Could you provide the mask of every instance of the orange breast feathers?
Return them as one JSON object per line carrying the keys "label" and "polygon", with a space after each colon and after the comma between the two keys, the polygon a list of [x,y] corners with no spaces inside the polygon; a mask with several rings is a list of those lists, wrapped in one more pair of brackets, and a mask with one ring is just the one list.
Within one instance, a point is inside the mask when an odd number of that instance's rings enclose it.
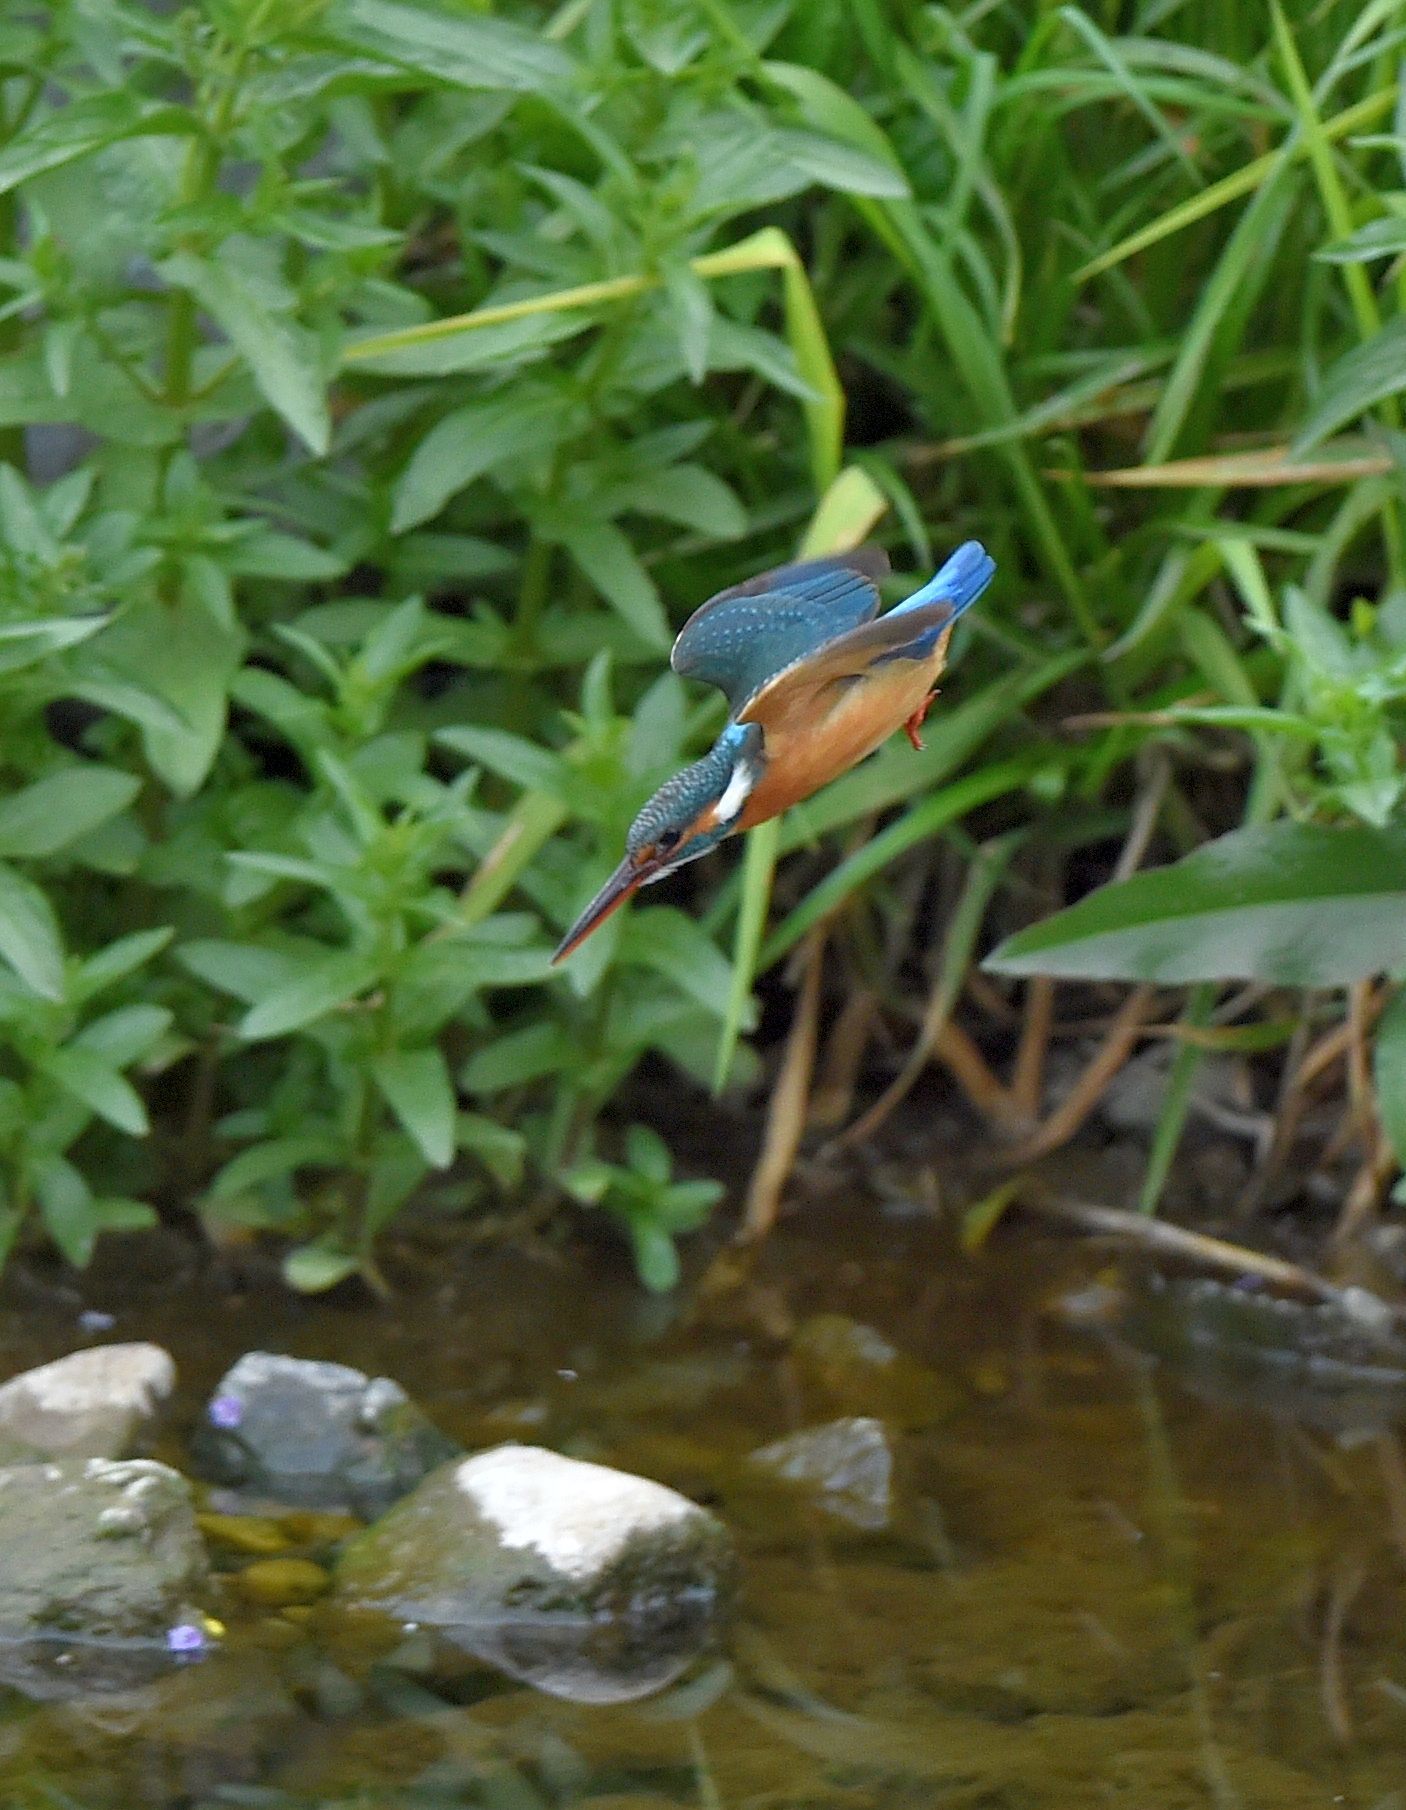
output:
{"label": "orange breast feathers", "polygon": [[865,758],[924,706],[945,664],[949,631],[941,635],[927,659],[894,658],[860,672],[835,674],[821,670],[808,678],[804,662],[762,689],[740,714],[739,721],[756,721],[764,728],[765,772],[752,792],[735,827],[739,832],[765,821],[806,798]]}

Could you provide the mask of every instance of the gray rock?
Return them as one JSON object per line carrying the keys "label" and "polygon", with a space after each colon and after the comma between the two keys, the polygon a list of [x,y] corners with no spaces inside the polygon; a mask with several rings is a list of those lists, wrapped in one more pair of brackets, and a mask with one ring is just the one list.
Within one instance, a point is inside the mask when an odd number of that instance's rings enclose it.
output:
{"label": "gray rock", "polygon": [[128,1456],[173,1389],[176,1373],[172,1359],[161,1347],[147,1343],[126,1343],[87,1348],[15,1376],[0,1387],[0,1464],[66,1457],[115,1457]]}
{"label": "gray rock", "polygon": [[894,1456],[884,1424],[871,1417],[846,1417],[790,1435],[753,1453],[750,1462],[777,1477],[813,1489],[825,1509],[857,1526],[874,1531],[888,1525],[893,1497]]}
{"label": "gray rock", "polygon": [[390,1378],[371,1378],[348,1366],[256,1352],[242,1356],[218,1385],[191,1444],[195,1469],[209,1479],[298,1507],[348,1510],[370,1519],[386,1509],[436,1467],[463,1450],[439,1431]]}
{"label": "gray rock", "polygon": [[533,1447],[506,1445],[441,1469],[344,1550],[336,1575],[336,1602],[345,1612],[378,1614],[402,1624],[434,1629],[453,1645],[550,1694],[578,1701],[626,1701],[665,1687],[710,1643],[731,1594],[733,1560],[729,1537],[720,1522],[686,1498],[654,1482]]}
{"label": "gray rock", "polygon": [[112,1461],[98,1458],[0,1467],[0,1680],[34,1695],[59,1694],[43,1689],[43,1681],[73,1675],[100,1673],[104,1689],[142,1669],[169,1664],[171,1654],[204,1646],[204,1619],[196,1605],[207,1581],[206,1559],[188,1485],[174,1470],[150,1460]]}

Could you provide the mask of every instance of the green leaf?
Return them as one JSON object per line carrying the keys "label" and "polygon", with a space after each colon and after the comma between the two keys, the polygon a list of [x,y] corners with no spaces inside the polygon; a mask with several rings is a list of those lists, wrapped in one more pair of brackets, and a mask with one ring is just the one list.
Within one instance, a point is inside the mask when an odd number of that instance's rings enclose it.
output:
{"label": "green leaf", "polygon": [[34,859],[50,856],[88,834],[123,810],[139,792],[141,781],[135,775],[95,763],[86,763],[50,774],[0,801],[0,857]]}
{"label": "green leaf", "polygon": [[331,424],[314,340],[293,321],[269,309],[235,266],[227,260],[209,261],[179,250],[158,267],[165,280],[189,292],[224,331],[249,368],[263,396],[316,455],[325,455],[330,444]]}
{"label": "green leaf", "polygon": [[259,999],[238,1027],[240,1035],[252,1042],[286,1035],[326,1016],[372,985],[378,977],[378,964],[369,953],[340,952],[302,967],[294,977]]}
{"label": "green leaf", "polygon": [[150,1128],[143,1103],[129,1083],[100,1055],[92,1049],[72,1044],[63,1048],[47,1052],[37,1064],[42,1071],[107,1122],[132,1136],[145,1136]]}
{"label": "green leaf", "polygon": [[63,948],[58,923],[46,896],[34,885],[5,864],[0,864],[0,954],[32,991],[55,1002],[64,996]]}
{"label": "green leaf", "polygon": [[68,1047],[97,1055],[110,1067],[121,1069],[144,1057],[171,1026],[174,1016],[167,1008],[145,1002],[120,1007],[86,1024]]}
{"label": "green leaf", "polygon": [[175,956],[187,970],[208,984],[249,1004],[255,1004],[292,980],[317,954],[311,949],[301,958],[292,951],[212,939],[198,939],[180,946]]}
{"label": "green leaf", "polygon": [[661,649],[668,648],[672,637],[657,589],[626,537],[612,522],[580,519],[560,522],[555,532],[598,591],[648,645]]}
{"label": "green leaf", "polygon": [[794,167],[810,180],[841,192],[893,199],[907,199],[912,192],[902,170],[886,159],[874,156],[854,146],[811,132],[787,131],[780,134],[781,148]]}
{"label": "green leaf", "polygon": [[573,62],[561,48],[512,24],[459,9],[436,11],[391,0],[335,0],[317,24],[319,35],[351,49],[392,62],[438,81],[472,90],[535,90],[573,74]]}
{"label": "green leaf", "polygon": [[52,1157],[33,1165],[31,1177],[45,1227],[68,1262],[81,1269],[89,1262],[100,1226],[94,1210],[91,1190],[79,1171],[63,1157]]}
{"label": "green leaf", "polygon": [[1172,984],[1240,978],[1298,987],[1340,987],[1370,975],[1406,968],[1406,829],[1326,828],[1282,822],[1234,831],[1172,865],[1103,888],[1047,921],[1006,940],[984,964],[994,972],[1151,981]]}
{"label": "green leaf", "polygon": [[388,1051],[376,1057],[372,1071],[378,1087],[397,1118],[431,1166],[441,1169],[449,1167],[454,1155],[456,1100],[447,1065],[439,1048],[432,1046],[420,1049]]}
{"label": "green leaf", "polygon": [[1406,251],[1406,217],[1389,216],[1371,221],[1348,236],[1316,252],[1314,256],[1319,261],[1340,264],[1364,262],[1381,256],[1396,256]]}
{"label": "green leaf", "polygon": [[42,114],[34,124],[10,141],[0,152],[0,195],[40,173],[63,166],[122,139],[140,136],[190,135],[197,124],[187,108],[141,99],[132,93],[115,89],[79,100],[71,100]]}
{"label": "green leaf", "polygon": [[510,392],[458,408],[438,421],[421,442],[394,486],[392,529],[398,533],[435,516],[450,498],[504,461],[522,454],[550,447],[555,437],[550,423],[561,414],[561,399],[541,392],[530,395]]}
{"label": "green leaf", "polygon": [[199,603],[183,598],[170,606],[153,599],[132,607],[104,638],[104,651],[139,695],[154,696],[160,715],[139,719],[147,756],[160,778],[180,796],[189,796],[204,782],[218,750],[226,727],[228,685],[238,667],[245,640],[242,630],[219,624]]}
{"label": "green leaf", "polygon": [[341,1248],[331,1240],[320,1240],[295,1248],[286,1255],[283,1265],[283,1275],[289,1286],[302,1293],[324,1292],[357,1273],[361,1266],[357,1257]]}
{"label": "green leaf", "polygon": [[344,1150],[326,1134],[309,1133],[264,1140],[243,1149],[218,1171],[210,1184],[207,1195],[210,1200],[223,1200],[245,1191],[259,1188],[271,1180],[291,1175],[302,1167],[328,1167],[338,1165],[345,1155]]}
{"label": "green leaf", "polygon": [[81,967],[75,992],[81,999],[88,999],[142,966],[169,943],[175,931],[169,925],[133,933],[120,939],[85,960]]}
{"label": "green leaf", "polygon": [[747,530],[747,515],[732,488],[699,464],[686,462],[659,470],[613,493],[611,501],[645,515],[673,521],[700,534],[724,540],[740,538]]}
{"label": "green leaf", "polygon": [[512,732],[471,725],[462,725],[438,731],[434,738],[436,742],[532,793],[539,793],[555,798],[561,795],[566,770],[560,756]]}
{"label": "green leaf", "polygon": [[1397,315],[1368,341],[1345,354],[1327,373],[1320,390],[1292,446],[1291,457],[1311,449],[1349,421],[1406,388],[1406,315]]}
{"label": "green leaf", "polygon": [[680,1278],[680,1264],[673,1239],[667,1231],[649,1220],[631,1217],[628,1226],[638,1275],[644,1286],[653,1293],[667,1293],[676,1286]]}
{"label": "green leaf", "polygon": [[1399,1163],[1406,1168],[1406,988],[1398,988],[1381,1019],[1376,1030],[1374,1083],[1378,1111]]}

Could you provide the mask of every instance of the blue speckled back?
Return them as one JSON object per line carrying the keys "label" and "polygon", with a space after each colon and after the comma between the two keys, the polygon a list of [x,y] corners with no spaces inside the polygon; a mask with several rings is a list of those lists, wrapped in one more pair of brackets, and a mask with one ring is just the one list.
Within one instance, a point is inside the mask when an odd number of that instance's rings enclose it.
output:
{"label": "blue speckled back", "polygon": [[853,556],[805,562],[777,569],[708,601],[697,610],[679,634],[670,661],[677,673],[715,686],[727,695],[734,717],[752,695],[776,673],[874,617],[880,604],[874,577],[886,563],[869,548]]}

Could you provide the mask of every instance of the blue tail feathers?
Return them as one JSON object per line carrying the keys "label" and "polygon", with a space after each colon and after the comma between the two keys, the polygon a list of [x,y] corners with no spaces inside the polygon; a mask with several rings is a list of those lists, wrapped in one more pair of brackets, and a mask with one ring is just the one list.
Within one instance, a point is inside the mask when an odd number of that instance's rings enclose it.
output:
{"label": "blue tail feathers", "polygon": [[979,598],[990,583],[996,569],[995,563],[979,541],[969,540],[961,545],[947,560],[927,584],[896,607],[891,615],[939,600],[950,601],[955,615],[960,614]]}

